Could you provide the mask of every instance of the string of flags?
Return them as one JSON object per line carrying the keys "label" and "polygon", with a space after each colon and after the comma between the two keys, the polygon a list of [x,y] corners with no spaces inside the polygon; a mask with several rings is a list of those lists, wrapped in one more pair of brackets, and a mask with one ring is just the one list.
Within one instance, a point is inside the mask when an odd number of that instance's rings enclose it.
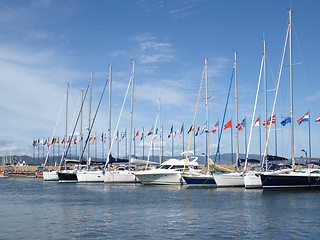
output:
{"label": "string of flags", "polygon": [[[33,139],[33,143],[32,144],[34,147],[39,146],[45,146],[49,147],[50,145],[59,144],[63,144],[68,143],[72,141],[74,145],[83,141],[84,141],[84,137],[79,135],[75,135],[71,140],[72,137],[64,138],[60,141],[59,137],[37,139]],[[181,128],[177,128],[175,131],[173,125],[171,126],[168,134],[168,138],[172,138],[177,136],[178,134],[181,139],[182,134],[184,131],[184,124],[182,124]],[[140,141],[149,136],[153,134],[154,129],[152,127],[145,135],[143,131],[136,131],[132,140],[136,141],[137,138],[140,137]],[[207,128],[207,123],[206,121],[201,129],[200,123],[195,132],[195,136],[201,135],[205,132],[210,132]],[[263,126],[275,124],[276,122],[276,116],[274,115],[265,120],[262,124]],[[307,113],[297,120],[297,122],[299,125],[310,120],[310,115],[308,111]],[[127,138],[127,130],[122,131],[117,135],[116,140],[120,142]],[[239,132],[246,128],[246,117],[240,122],[236,126]],[[289,123],[291,123],[291,114],[280,122],[282,126],[284,126]],[[230,120],[224,125],[222,130],[231,129],[232,127],[232,120]],[[219,122],[218,120],[211,130],[212,134],[216,133],[219,129]],[[90,135],[88,140],[93,143],[97,141],[97,134]],[[106,143],[107,134],[102,132],[101,137],[101,143]],[[260,126],[260,117],[258,117],[252,126],[255,127]],[[194,130],[192,124],[186,134],[190,134]],[[154,140],[156,140],[159,131],[158,132],[158,127],[155,131]],[[320,122],[320,117],[316,119],[315,118],[315,122]],[[162,135],[162,129],[160,129],[160,135]]]}

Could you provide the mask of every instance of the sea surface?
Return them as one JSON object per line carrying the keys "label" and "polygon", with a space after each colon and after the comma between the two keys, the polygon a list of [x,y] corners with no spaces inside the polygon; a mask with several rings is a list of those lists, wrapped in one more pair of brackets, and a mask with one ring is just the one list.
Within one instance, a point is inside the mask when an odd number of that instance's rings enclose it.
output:
{"label": "sea surface", "polygon": [[183,186],[164,186],[118,185],[71,183],[45,182],[41,179],[23,178],[0,179],[0,239],[221,239],[225,238],[248,239],[320,239],[320,191],[277,191],[247,190],[242,188],[196,189],[189,189]]}

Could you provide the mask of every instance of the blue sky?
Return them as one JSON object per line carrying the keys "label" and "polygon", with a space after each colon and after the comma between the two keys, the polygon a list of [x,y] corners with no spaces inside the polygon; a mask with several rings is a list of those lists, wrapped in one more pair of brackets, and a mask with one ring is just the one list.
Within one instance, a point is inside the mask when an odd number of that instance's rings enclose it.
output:
{"label": "blue sky", "polygon": [[[112,125],[114,129],[132,69],[132,59],[136,60],[135,77],[134,127],[141,132],[143,126],[147,132],[153,126],[156,118],[159,98],[161,98],[161,123],[164,127],[164,153],[171,156],[171,140],[166,139],[171,126],[176,130],[184,123],[186,132],[191,125],[204,64],[204,59],[208,57],[209,91],[209,128],[222,119],[234,58],[234,48],[238,53],[239,122],[245,117],[250,126],[263,49],[263,35],[267,42],[268,114],[271,114],[275,84],[278,74],[288,21],[288,8],[293,9],[294,31],[294,112],[296,121],[310,109],[312,134],[313,156],[319,156],[318,142],[320,125],[313,121],[320,116],[318,104],[320,97],[317,69],[319,48],[316,41],[319,37],[319,1],[314,0],[304,1],[212,1],[208,0],[164,1],[61,1],[57,0],[14,1],[0,2],[0,63],[1,98],[0,155],[17,154],[33,154],[32,142],[34,138],[46,138],[52,136],[65,92],[66,81],[70,82],[69,105],[69,128],[77,111],[76,106],[81,89],[85,89],[90,79],[90,73],[94,72],[92,113],[96,109],[104,83],[107,77],[109,64],[113,66],[112,115]],[[289,115],[290,107],[288,77],[288,67],[284,67],[276,110],[277,115],[278,155],[290,157],[290,126],[280,127],[281,117]],[[101,132],[106,132],[108,124],[108,93],[105,94],[94,129],[100,139]],[[295,127],[297,157],[302,155],[301,149],[308,149],[308,123]],[[120,123],[119,132],[130,129],[130,94]],[[230,130],[222,135],[221,153],[230,152]],[[205,122],[204,98],[201,98],[196,123],[202,127]],[[235,119],[234,92],[233,87],[226,120]],[[259,153],[259,134],[255,127],[250,152]],[[216,153],[217,134],[210,134],[210,154]],[[64,137],[64,109],[55,136]],[[264,114],[263,89],[261,85],[257,114]],[[198,155],[204,151],[204,134],[196,139]],[[174,138],[176,156],[182,151],[182,140],[178,137]],[[243,130],[240,134],[240,153],[244,152],[244,135]],[[270,154],[275,152],[274,137],[271,133]],[[142,155],[140,140],[136,146],[136,155]],[[83,123],[87,124],[88,108],[86,103]],[[146,138],[145,155],[150,139]],[[186,133],[185,145],[189,138]],[[288,66],[288,56],[284,64]],[[249,126],[246,133],[249,138]],[[121,142],[120,151],[124,149]]]}

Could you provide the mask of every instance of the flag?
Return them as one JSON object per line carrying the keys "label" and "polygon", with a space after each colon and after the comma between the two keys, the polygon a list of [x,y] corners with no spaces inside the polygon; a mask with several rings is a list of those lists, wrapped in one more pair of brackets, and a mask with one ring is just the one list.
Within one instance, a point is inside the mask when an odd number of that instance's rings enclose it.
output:
{"label": "flag", "polygon": [[157,127],[155,134],[155,136],[153,140],[155,140],[157,137],[158,132],[158,128]]}
{"label": "flag", "polygon": [[48,144],[47,143],[47,138],[43,144],[44,145]]}
{"label": "flag", "polygon": [[168,138],[170,138],[172,133],[173,133],[173,124],[170,130],[170,133],[168,134]]}
{"label": "flag", "polygon": [[298,124],[300,125],[302,122],[309,121],[309,112],[307,112],[303,117],[297,120]]}
{"label": "flag", "polygon": [[188,135],[192,130],[193,126],[192,124],[190,128],[187,132]]}
{"label": "flag", "polygon": [[197,136],[200,130],[200,125],[198,125],[197,132],[196,131],[195,136]]}
{"label": "flag", "polygon": [[101,139],[102,144],[104,139],[104,134],[102,132]]}
{"label": "flag", "polygon": [[222,130],[225,130],[232,127],[232,120],[230,120],[225,126],[224,124],[224,129]]}
{"label": "flag", "polygon": [[258,118],[255,122],[253,126],[254,127],[261,125],[260,124],[260,117],[258,117]]}
{"label": "flag", "polygon": [[96,139],[96,132],[94,135],[94,136],[93,140],[94,139],[93,143]]}
{"label": "flag", "polygon": [[153,129],[152,127],[150,130],[146,135],[146,137],[152,134],[153,132],[152,133]]}
{"label": "flag", "polygon": [[56,143],[59,143],[59,138],[58,136]]}
{"label": "flag", "polygon": [[135,140],[135,138],[139,136],[139,130],[138,130],[134,138],[132,139]]}
{"label": "flag", "polygon": [[184,124],[183,124],[180,130],[180,137],[181,139],[181,135],[184,130]]}
{"label": "flag", "polygon": [[143,132],[142,132],[140,140],[143,140],[144,134]]}
{"label": "flag", "polygon": [[61,142],[61,144],[64,144],[65,143],[65,139],[64,138]]}
{"label": "flag", "polygon": [[[104,144],[106,141],[106,133],[104,136]],[[83,138],[81,135],[81,140]]]}
{"label": "flag", "polygon": [[214,126],[212,132],[213,133],[215,133],[219,128],[219,121],[217,121],[217,122]]}
{"label": "flag", "polygon": [[320,122],[320,117],[315,120],[316,122]]}
{"label": "flag", "polygon": [[281,125],[284,126],[288,123],[291,123],[291,113],[288,117],[281,121]]}
{"label": "flag", "polygon": [[239,130],[237,131],[241,131],[243,128],[241,123],[240,123],[235,127]]}
{"label": "flag", "polygon": [[203,127],[200,133],[201,136],[203,132],[207,130],[206,129],[207,122],[206,122]]}
{"label": "flag", "polygon": [[244,118],[241,123],[242,127],[245,128],[246,126],[246,118]]}
{"label": "flag", "polygon": [[78,143],[77,142],[77,138],[75,136],[74,140],[74,144]]}
{"label": "flag", "polygon": [[[270,120],[270,116],[267,120],[267,125],[274,124],[275,124],[275,114],[274,116],[273,114],[271,122]],[[266,125],[266,121],[264,121],[263,124],[264,127]]]}
{"label": "flag", "polygon": [[90,142],[92,139],[92,134],[89,139]]}

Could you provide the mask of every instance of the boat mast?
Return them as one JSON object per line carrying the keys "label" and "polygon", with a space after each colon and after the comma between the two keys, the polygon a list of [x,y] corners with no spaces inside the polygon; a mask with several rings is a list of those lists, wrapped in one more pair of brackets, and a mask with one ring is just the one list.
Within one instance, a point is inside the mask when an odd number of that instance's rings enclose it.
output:
{"label": "boat mast", "polygon": [[[237,80],[237,51],[234,51],[235,55],[235,62],[234,60],[235,68],[235,96],[236,114],[236,146],[236,164],[239,158],[239,138],[238,121],[238,97]],[[232,132],[232,127],[231,130]]]}
{"label": "boat mast", "polygon": [[289,37],[290,47],[290,82],[291,100],[291,111],[290,109],[291,115],[291,157],[293,169],[295,167],[295,163],[294,154],[295,150],[294,149],[294,130],[293,111],[293,81],[292,56],[292,10],[290,10],[289,13],[289,19],[290,33]]}
{"label": "boat mast", "polygon": [[108,148],[109,152],[111,148],[111,96],[112,80],[112,66],[109,66],[109,122],[108,133],[109,137],[108,135],[109,149]]}
{"label": "boat mast", "polygon": [[160,104],[160,99],[159,97],[158,103],[159,107],[158,105],[159,109],[158,107],[159,117],[159,125],[158,123],[159,131],[159,161],[160,165],[162,161],[161,162],[162,157],[161,152],[161,140],[162,136],[161,131],[161,120],[160,115],[161,117],[160,113],[161,107],[160,109],[161,103]]}
{"label": "boat mast", "polygon": [[206,90],[206,124],[207,122],[206,131],[206,154],[207,170],[208,174],[210,169],[209,156],[209,130],[208,132],[209,126],[209,122],[208,105],[208,79],[207,62],[208,58],[205,58],[205,72]]}
{"label": "boat mast", "polygon": [[[68,120],[68,96],[69,86],[69,82],[65,82],[67,83],[66,94],[66,119],[65,126],[66,126],[65,130],[65,134],[66,138],[65,139],[64,147],[66,150],[67,140],[68,134],[67,130],[68,124],[67,126]],[[65,166],[66,168],[66,161],[64,161]],[[54,154],[53,155],[54,157]]]}
{"label": "boat mast", "polygon": [[[89,110],[88,127],[88,133],[90,133],[91,121],[91,113],[92,97],[92,93],[93,77],[93,72],[91,73],[90,86],[90,93]],[[87,170],[89,170],[90,161],[89,157],[90,159],[90,142],[88,142],[87,149]]]}
{"label": "boat mast", "polygon": [[132,79],[132,88],[131,105],[131,110],[130,114],[131,114],[130,126],[130,130],[129,147],[129,169],[131,166],[131,155],[132,139],[132,133],[133,117],[133,107],[134,91],[134,76],[135,66],[135,62],[133,59]]}
{"label": "boat mast", "polygon": [[[83,109],[81,109],[80,127],[80,153],[79,151],[80,155],[79,157],[81,157],[83,146],[83,140],[82,142],[83,136]],[[81,90],[81,102],[83,106],[84,97],[83,96],[84,90]],[[80,159],[79,159],[80,161],[82,160]]]}
{"label": "boat mast", "polygon": [[[266,68],[266,41],[265,39],[263,40],[264,44],[264,52],[263,56],[264,68],[264,79],[265,97],[265,133],[266,143],[267,143],[268,139],[268,128],[267,130],[268,125],[267,118],[268,120],[267,109],[267,85]],[[268,158],[268,148],[267,144],[266,145],[265,154],[266,154],[265,158],[266,164],[267,166]],[[272,124],[272,117],[271,115],[270,124]]]}

